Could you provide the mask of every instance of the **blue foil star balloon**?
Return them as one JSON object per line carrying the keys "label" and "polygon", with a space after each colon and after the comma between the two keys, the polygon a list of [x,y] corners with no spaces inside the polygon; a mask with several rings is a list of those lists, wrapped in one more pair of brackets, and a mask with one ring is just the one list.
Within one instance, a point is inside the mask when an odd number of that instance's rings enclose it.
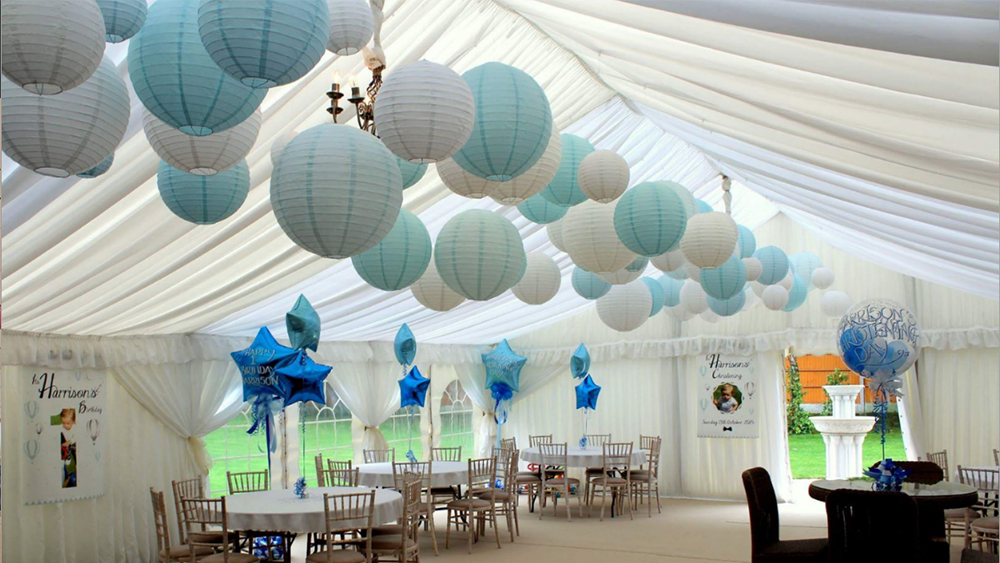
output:
{"label": "blue foil star balloon", "polygon": [[244,401],[249,401],[259,396],[287,398],[290,391],[290,386],[287,380],[275,373],[278,367],[290,361],[298,354],[297,350],[280,345],[266,327],[262,327],[259,331],[252,344],[246,349],[231,353],[231,356],[239,368],[242,377]]}
{"label": "blue foil star balloon", "polygon": [[571,359],[571,370],[574,378],[583,378],[588,374],[591,360],[589,353],[585,345],[581,343],[574,353]]}
{"label": "blue foil star balloon", "polygon": [[521,370],[527,361],[526,357],[516,354],[510,347],[505,338],[491,353],[481,355],[486,371],[486,382],[485,387],[491,391],[493,397],[496,401],[509,400],[515,392],[519,392],[519,379]]}
{"label": "blue foil star balloon", "polygon": [[430,380],[422,376],[417,367],[413,367],[406,376],[398,381],[401,395],[401,409],[413,405],[424,407],[426,395],[430,384]]}
{"label": "blue foil star balloon", "polygon": [[285,403],[285,407],[301,402],[313,401],[321,405],[325,404],[325,380],[333,368],[315,362],[304,351],[300,351],[298,356],[293,360],[278,368],[275,373],[287,380],[290,386],[290,391]]}
{"label": "blue foil star balloon", "polygon": [[577,401],[576,408],[596,409],[597,402],[601,389],[593,380],[591,376],[587,375],[581,383],[575,387]]}
{"label": "blue foil star balloon", "polygon": [[409,327],[404,323],[400,328],[395,338],[394,345],[394,351],[398,362],[404,366],[412,365],[414,361],[416,352],[417,344],[414,335]]}
{"label": "blue foil star balloon", "polygon": [[321,322],[319,315],[304,295],[300,295],[295,305],[286,315],[286,327],[292,347],[297,350],[308,349],[316,351],[320,340]]}

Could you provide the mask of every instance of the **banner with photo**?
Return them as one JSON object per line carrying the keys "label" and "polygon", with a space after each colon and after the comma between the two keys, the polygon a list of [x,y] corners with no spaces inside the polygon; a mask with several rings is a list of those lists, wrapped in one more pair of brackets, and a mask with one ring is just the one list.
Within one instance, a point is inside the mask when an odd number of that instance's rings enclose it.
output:
{"label": "banner with photo", "polygon": [[698,436],[704,438],[757,438],[759,434],[757,425],[760,398],[757,394],[759,383],[754,357],[716,354],[707,354],[698,363]]}
{"label": "banner with photo", "polygon": [[36,368],[18,368],[23,379],[20,415],[24,423],[24,442],[21,447],[22,473],[25,477],[24,503],[30,505],[55,503],[99,497],[104,493],[105,454],[104,448],[107,432],[105,425],[106,372],[93,370],[54,370],[42,371]]}

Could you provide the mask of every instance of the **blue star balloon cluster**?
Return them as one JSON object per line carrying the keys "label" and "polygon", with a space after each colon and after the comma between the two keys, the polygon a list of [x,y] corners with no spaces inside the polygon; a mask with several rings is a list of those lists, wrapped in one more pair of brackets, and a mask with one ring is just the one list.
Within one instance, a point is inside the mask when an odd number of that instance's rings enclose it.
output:
{"label": "blue star balloon cluster", "polygon": [[571,359],[571,371],[574,378],[585,378],[589,372],[591,359],[588,351],[585,345],[581,343],[574,353]]}
{"label": "blue star balloon cluster", "polygon": [[486,371],[486,382],[485,387],[490,391],[492,396],[497,403],[511,399],[514,393],[519,391],[519,383],[521,371],[527,361],[526,357],[517,354],[510,348],[509,344],[505,338],[491,353],[481,355]]}
{"label": "blue star balloon cluster", "polygon": [[423,377],[416,365],[409,370],[405,377],[398,381],[399,384],[401,397],[401,408],[412,406],[424,407],[427,393],[430,383],[430,379]]}
{"label": "blue star balloon cluster", "polygon": [[598,397],[601,391],[601,387],[597,385],[588,373],[580,384],[576,386],[576,408],[579,409],[583,408],[588,409],[596,409]]}

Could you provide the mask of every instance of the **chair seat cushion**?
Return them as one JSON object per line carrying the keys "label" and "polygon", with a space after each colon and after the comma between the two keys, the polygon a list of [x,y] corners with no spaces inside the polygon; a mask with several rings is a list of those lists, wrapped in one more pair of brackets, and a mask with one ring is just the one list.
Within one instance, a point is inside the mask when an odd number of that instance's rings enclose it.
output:
{"label": "chair seat cushion", "polygon": [[593,483],[600,485],[617,486],[624,486],[628,483],[625,478],[615,477],[598,477],[600,478],[594,479]]}
{"label": "chair seat cushion", "polygon": [[[221,545],[223,542],[223,535],[222,531],[200,531],[196,532],[192,532],[188,534],[190,540],[194,543],[213,543]],[[239,539],[239,534],[235,532],[231,532],[228,534],[229,542],[232,544],[238,543]]]}
{"label": "chair seat cushion", "polygon": [[[515,496],[505,491],[497,490],[494,494],[494,498],[496,502],[505,502],[511,500]],[[490,492],[482,492],[478,494],[477,493],[476,497],[485,500],[489,500],[490,496]]]}
{"label": "chair seat cushion", "polygon": [[797,563],[814,562],[818,563],[827,561],[828,540],[824,538],[813,539],[778,541],[767,548],[754,559],[755,562],[764,563]]}
{"label": "chair seat cushion", "polygon": [[966,509],[964,508],[945,509],[944,515],[947,520],[960,520],[964,521],[966,513]]}
{"label": "chair seat cushion", "polygon": [[395,535],[401,535],[403,532],[403,526],[399,524],[391,524],[374,527],[372,529],[372,536]]}
{"label": "chair seat cushion", "polygon": [[[335,563],[366,563],[366,556],[360,552],[348,549],[334,549],[331,554],[331,560]],[[308,563],[327,563],[328,559],[326,551],[321,551],[310,555],[305,558]]]}
{"label": "chair seat cushion", "polygon": [[[546,485],[551,486],[565,486],[566,484],[567,478],[563,477],[558,478],[548,479],[545,482]],[[575,478],[568,478],[569,485],[578,485],[580,482],[580,480]]]}
{"label": "chair seat cushion", "polygon": [[519,474],[515,478],[515,482],[519,484],[527,484],[540,483],[541,479],[539,475],[535,474]]}
{"label": "chair seat cushion", "polygon": [[[171,558],[187,560],[190,558],[190,547],[187,545],[177,545],[170,547],[168,551]],[[215,553],[213,549],[209,547],[195,547],[195,553],[196,557],[208,555]]]}
{"label": "chair seat cushion", "polygon": [[[228,563],[259,563],[259,559],[251,554],[239,553],[230,553],[228,556]],[[198,560],[198,563],[225,563],[226,561],[224,553],[217,553]]]}
{"label": "chair seat cushion", "polygon": [[971,521],[970,526],[974,529],[987,531],[991,530],[995,533],[1000,527],[1000,519],[997,517],[987,517],[985,518],[978,518]]}
{"label": "chair seat cushion", "polygon": [[[373,551],[388,551],[397,550],[400,548],[402,541],[402,536],[398,535],[386,535],[384,536],[379,536],[372,539],[371,547]],[[416,547],[416,543],[411,539],[406,539],[406,548],[411,549]]]}
{"label": "chair seat cushion", "polygon": [[491,503],[487,501],[479,499],[460,499],[448,503],[447,507],[450,509],[463,510],[490,508]]}

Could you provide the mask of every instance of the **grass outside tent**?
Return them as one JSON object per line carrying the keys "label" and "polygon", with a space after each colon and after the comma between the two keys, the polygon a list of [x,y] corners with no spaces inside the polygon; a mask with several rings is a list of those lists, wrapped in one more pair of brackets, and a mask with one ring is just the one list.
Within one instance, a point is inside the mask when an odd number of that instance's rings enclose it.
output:
{"label": "grass outside tent", "polygon": [[[794,479],[821,479],[825,477],[825,448],[821,434],[813,434],[789,435],[789,451],[792,474]],[[895,460],[906,460],[904,446],[897,414],[890,413],[889,424],[889,431],[886,437],[885,457]],[[882,459],[882,453],[879,432],[875,429],[867,435],[863,447],[863,459],[864,465],[869,467]]]}

